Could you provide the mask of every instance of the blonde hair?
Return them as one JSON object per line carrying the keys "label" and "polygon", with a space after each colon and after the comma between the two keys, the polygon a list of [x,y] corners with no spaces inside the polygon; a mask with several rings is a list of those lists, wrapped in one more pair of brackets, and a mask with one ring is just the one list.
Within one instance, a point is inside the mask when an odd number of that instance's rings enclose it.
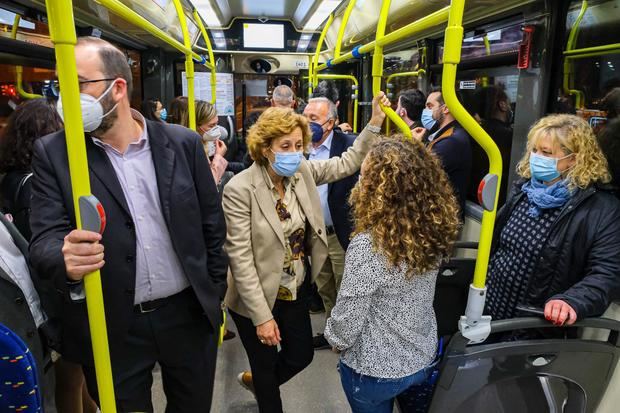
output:
{"label": "blonde hair", "polygon": [[208,122],[217,116],[217,111],[214,105],[208,102],[201,100],[196,100],[196,108],[195,112],[196,120],[196,128],[200,125]]}
{"label": "blonde hair", "polygon": [[263,154],[263,149],[270,147],[274,139],[278,138],[291,133],[299,127],[302,132],[304,149],[309,145],[311,137],[308,120],[303,116],[296,113],[291,109],[287,108],[272,107],[264,111],[258,119],[256,123],[250,128],[247,139],[248,152],[253,160],[258,164],[262,166],[268,165],[268,161]]}
{"label": "blonde hair", "polygon": [[398,136],[382,140],[372,148],[364,161],[363,176],[353,189],[350,198],[355,226],[354,235],[365,232],[371,234],[374,249],[386,257],[389,264],[394,267],[406,265],[408,278],[437,268],[441,261],[449,256],[459,228],[458,207],[450,182],[438,159],[420,142],[405,141]]}
{"label": "blonde hair", "polygon": [[517,172],[521,177],[531,179],[530,164],[530,155],[535,148],[536,144],[541,137],[546,136],[550,137],[554,145],[557,143],[566,155],[575,154],[575,166],[570,169],[566,175],[569,189],[585,188],[597,182],[608,183],[611,179],[606,159],[598,144],[591,128],[585,120],[574,115],[564,114],[554,114],[542,118],[533,125],[529,131],[525,154],[517,166]]}

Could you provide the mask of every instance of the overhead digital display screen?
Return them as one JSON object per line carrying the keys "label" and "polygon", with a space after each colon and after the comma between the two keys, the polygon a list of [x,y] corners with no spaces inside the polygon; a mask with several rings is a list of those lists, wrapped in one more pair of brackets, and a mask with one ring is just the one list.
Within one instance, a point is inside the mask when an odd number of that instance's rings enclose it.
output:
{"label": "overhead digital display screen", "polygon": [[284,26],[281,24],[267,24],[245,23],[243,25],[243,47],[249,49],[284,49]]}

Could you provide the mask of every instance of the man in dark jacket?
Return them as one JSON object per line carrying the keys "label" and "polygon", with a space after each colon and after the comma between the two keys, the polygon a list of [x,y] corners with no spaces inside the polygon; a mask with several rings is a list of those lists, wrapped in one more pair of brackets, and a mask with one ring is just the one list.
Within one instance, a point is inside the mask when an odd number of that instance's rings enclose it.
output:
{"label": "man in dark jacket", "polygon": [[[344,269],[344,255],[349,243],[349,238],[352,231],[352,224],[348,199],[351,190],[359,178],[357,173],[347,178],[330,184],[318,186],[318,190],[321,201],[328,238],[329,255],[319,275],[315,281],[326,311],[326,316],[328,319],[334,306]],[[304,115],[311,121],[312,139],[312,150],[309,160],[326,160],[340,155],[353,145],[355,135],[347,135],[334,126],[337,119],[337,109],[335,103],[324,97],[310,99],[304,111]],[[330,347],[323,335],[319,334],[314,339],[315,349],[326,348]]]}
{"label": "man in dark jacket", "polygon": [[426,137],[426,131],[422,128],[417,128],[412,132],[415,138],[422,140],[440,159],[443,167],[449,178],[452,185],[463,217],[468,186],[470,179],[472,164],[472,155],[469,135],[457,122],[446,105],[440,88],[436,88],[427,96],[426,107],[422,115],[423,127],[432,133]]}
{"label": "man in dark jacket", "polygon": [[40,275],[51,278],[62,299],[63,357],[82,364],[90,394],[98,398],[86,305],[81,294],[84,276],[100,268],[117,407],[122,411],[151,411],[152,370],[157,362],[161,365],[168,410],[182,412],[208,411],[210,407],[217,349],[216,335],[222,320],[221,302],[225,294],[228,261],[223,249],[226,234],[224,217],[214,180],[199,137],[196,133],[180,126],[148,121],[130,107],[132,75],[124,54],[107,42],[94,38],[80,38],[75,49],[78,76],[82,97],[81,102],[92,191],[106,210],[107,225],[103,234],[76,229],[64,130],[37,140],[34,148],[31,227],[33,235],[30,247],[32,264]]}

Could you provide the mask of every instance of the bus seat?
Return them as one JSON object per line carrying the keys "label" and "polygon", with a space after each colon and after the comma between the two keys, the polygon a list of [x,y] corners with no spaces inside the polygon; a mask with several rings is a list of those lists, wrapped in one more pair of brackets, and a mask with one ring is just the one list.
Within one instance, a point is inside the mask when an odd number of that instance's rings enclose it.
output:
{"label": "bus seat", "polygon": [[[610,413],[618,411],[618,406],[620,406],[620,392],[617,390],[620,389],[620,369],[616,368],[605,393],[596,411],[598,413]],[[601,341],[605,340],[606,336],[609,332],[604,330],[599,329],[583,328],[579,336],[584,339],[596,340]],[[602,317],[609,318],[620,322],[620,303],[613,302],[602,316]]]}
{"label": "bus seat", "polygon": [[[434,300],[434,307],[437,321],[438,335],[441,337],[454,334],[458,329],[458,322],[462,314],[464,314],[467,303],[469,287],[472,281],[476,262],[475,258],[470,258],[452,257],[449,261],[441,266],[439,270],[436,285]],[[475,242],[465,242],[459,241],[455,243],[455,250],[476,250],[479,245]]]}
{"label": "bus seat", "polygon": [[2,324],[0,324],[0,375],[2,379],[0,385],[0,411],[5,412],[13,411],[30,412],[40,412],[42,408],[42,400],[38,382],[36,365],[33,357],[28,348],[19,336]]}
{"label": "bus seat", "polygon": [[[473,412],[524,413],[555,412],[573,413],[594,412],[607,388],[612,389],[610,382],[620,355],[620,322],[603,318],[590,318],[579,322],[574,326],[610,330],[606,341],[597,341],[581,339],[539,339],[501,342],[468,346],[468,341],[458,332],[452,338],[440,367],[440,374],[430,408],[431,413],[442,412],[469,413]],[[521,330],[549,328],[559,328],[540,318],[519,318],[491,322],[491,332],[497,333]]]}

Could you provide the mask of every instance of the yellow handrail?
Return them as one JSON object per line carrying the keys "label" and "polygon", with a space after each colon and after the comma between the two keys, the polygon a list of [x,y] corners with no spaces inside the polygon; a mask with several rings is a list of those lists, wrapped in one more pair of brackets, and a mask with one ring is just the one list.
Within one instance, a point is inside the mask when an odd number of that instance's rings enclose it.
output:
{"label": "yellow handrail", "polygon": [[[419,69],[415,71],[405,72],[394,73],[387,76],[386,81],[386,89],[388,89],[392,79],[398,77],[417,77],[425,75],[426,71],[423,69]],[[391,125],[389,117],[386,122],[386,134],[389,135],[391,134]]]}
{"label": "yellow handrail", "polygon": [[[124,20],[148,32],[155,37],[163,41],[184,54],[191,54],[191,56],[197,60],[201,60],[201,56],[198,54],[192,51],[191,47],[188,47],[174,39],[169,35],[122,3],[118,0],[95,0],[101,5]],[[212,65],[208,62],[204,64],[207,68],[211,69]]]}
{"label": "yellow handrail", "polygon": [[339,30],[337,39],[334,50],[334,58],[340,57],[341,53],[341,48],[343,39],[350,16],[356,3],[356,0],[350,0],[344,13]]}
{"label": "yellow handrail", "polygon": [[[55,47],[58,79],[62,90],[61,98],[64,109],[64,123],[70,175],[77,228],[82,228],[80,213],[79,198],[91,194],[86,148],[80,102],[80,96],[74,48],[77,42],[73,13],[72,0],[47,0],[46,4],[50,35]],[[85,276],[84,281],[87,308],[100,404],[103,413],[116,413],[116,408],[109,350],[100,272],[97,270]]]}
{"label": "yellow handrail", "polygon": [[308,98],[312,98],[313,88],[313,56],[308,56],[309,63],[308,70]]}
{"label": "yellow handrail", "polygon": [[318,80],[316,76],[317,72],[316,69],[317,68],[322,46],[328,30],[332,23],[334,18],[333,13],[331,13],[320,35],[316,48],[316,50],[312,64],[313,66],[313,75],[312,82],[314,87],[316,87]]}
{"label": "yellow handrail", "polygon": [[[581,90],[573,89],[571,82],[573,71],[573,65],[571,59],[565,56],[563,64],[563,88],[564,94],[575,96],[575,106],[581,110],[585,105],[585,98],[584,94]],[[580,22],[581,22],[587,10],[588,6],[587,0],[583,0],[580,12],[577,17],[570,31],[565,53],[574,49],[576,45]]]}
{"label": "yellow handrail", "polygon": [[348,80],[352,82],[356,87],[355,99],[353,101],[354,110],[353,127],[353,132],[357,133],[358,129],[357,124],[358,117],[359,95],[359,84],[358,79],[351,75],[326,74],[317,74],[318,79],[333,80]]}
{"label": "yellow handrail", "polygon": [[[397,41],[403,40],[419,32],[436,26],[442,24],[447,20],[450,6],[445,7],[419,19],[378,39],[360,47],[356,50],[361,54],[365,54],[373,51],[376,43],[381,46],[385,46],[393,43]],[[332,66],[354,58],[353,51],[347,53],[331,60]],[[322,71],[328,68],[327,64],[323,64],[313,69],[316,71]]]}
{"label": "yellow handrail", "polygon": [[578,59],[584,57],[588,57],[599,56],[603,55],[608,54],[620,53],[620,43],[616,43],[614,44],[610,44],[579,49],[567,50],[563,53],[567,58],[574,59]]}
{"label": "yellow handrail", "polygon": [[194,9],[193,14],[194,18],[197,23],[200,30],[207,46],[208,53],[209,57],[209,61],[211,65],[211,79],[210,79],[212,99],[211,104],[216,105],[216,89],[217,85],[216,78],[216,72],[214,55],[211,43],[208,34],[200,16],[199,15],[196,9]]}
{"label": "yellow handrail", "polygon": [[188,127],[193,130],[196,130],[195,102],[194,81],[194,68],[193,55],[191,51],[191,43],[187,26],[186,17],[180,0],[172,0],[176,10],[183,35],[185,48],[189,51],[185,53],[186,59],[185,64],[187,84],[188,94],[188,111],[189,123]]}
{"label": "yellow handrail", "polygon": [[[501,182],[502,168],[502,161],[500,151],[493,140],[467,111],[458,100],[455,89],[457,68],[460,61],[463,36],[463,30],[462,23],[465,0],[452,0],[448,24],[445,34],[445,43],[443,59],[442,88],[443,98],[451,113],[459,123],[476,141],[484,150],[489,158],[490,173],[497,176],[497,182]],[[499,190],[499,185],[497,185],[495,196],[494,206],[491,211],[484,210],[483,214],[478,252],[474,275],[473,286],[480,289],[484,288],[490,252],[497,205],[497,197]]]}
{"label": "yellow handrail", "polygon": [[[17,91],[22,98],[28,99],[32,99],[44,97],[42,95],[30,93],[25,91],[22,86],[23,74],[23,68],[21,65],[15,67],[16,73],[16,85]],[[12,39],[16,39],[19,23],[21,19],[20,15],[16,14],[14,18],[11,34]]]}
{"label": "yellow handrail", "polygon": [[[375,44],[373,58],[372,72],[373,82],[373,95],[375,95],[381,90],[383,74],[384,57],[383,52],[383,46],[380,45],[381,40],[384,38],[391,1],[392,0],[383,0],[381,10],[377,27]],[[381,108],[387,116],[401,131],[408,139],[412,139],[412,134],[409,127],[399,115],[394,112],[391,107],[381,105]]]}

